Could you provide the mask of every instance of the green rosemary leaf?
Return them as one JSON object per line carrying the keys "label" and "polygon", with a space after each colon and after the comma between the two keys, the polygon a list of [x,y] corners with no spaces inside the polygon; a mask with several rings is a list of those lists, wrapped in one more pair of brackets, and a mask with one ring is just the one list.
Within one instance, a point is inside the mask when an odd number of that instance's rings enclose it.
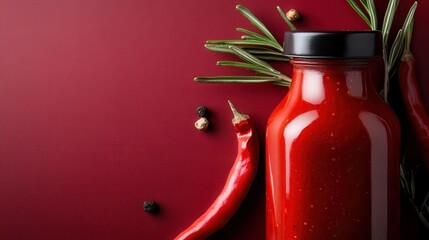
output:
{"label": "green rosemary leaf", "polygon": [[284,55],[283,54],[283,53],[278,51],[274,51],[270,49],[266,48],[253,48],[243,47],[243,49],[252,54],[257,55],[268,55],[279,56],[283,56],[285,58],[290,59]]}
{"label": "green rosemary leaf", "polygon": [[293,24],[287,17],[283,10],[278,6],[277,5],[277,10],[282,18],[289,27],[291,30],[295,31],[296,29],[296,28]]}
{"label": "green rosemary leaf", "polygon": [[206,44],[204,45],[208,50],[216,52],[231,53],[235,53],[229,48],[230,46],[231,45],[223,44]]}
{"label": "green rosemary leaf", "polygon": [[367,0],[360,0],[360,1],[362,5],[368,13],[368,10],[369,12]]}
{"label": "green rosemary leaf", "polygon": [[[426,211],[429,216],[429,201],[426,201],[425,206]],[[429,192],[428,191],[428,193],[429,193]]]}
{"label": "green rosemary leaf", "polygon": [[370,24],[370,26],[372,30],[377,30],[378,23],[375,4],[374,5],[374,0],[367,0],[367,5],[368,11],[367,9],[370,19],[371,26]]}
{"label": "green rosemary leaf", "polygon": [[223,66],[236,67],[245,68],[250,70],[255,69],[264,69],[259,66],[254,64],[242,62],[234,61],[218,61],[217,64],[219,66]]}
{"label": "green rosemary leaf", "polygon": [[355,11],[367,24],[367,25],[371,27],[371,23],[367,16],[365,14],[362,10],[354,0],[347,0],[347,1],[349,4]]}
{"label": "green rosemary leaf", "polygon": [[392,24],[395,14],[397,7],[399,3],[399,0],[390,0],[387,7],[384,17],[382,28],[382,34],[383,42],[384,46],[387,46],[387,42]]}
{"label": "green rosemary leaf", "polygon": [[271,76],[275,77],[275,78],[289,82],[293,81],[288,77],[280,73],[276,73],[262,69],[253,69],[251,70],[255,72],[255,73]]}
{"label": "green rosemary leaf", "polygon": [[[266,48],[261,47],[261,48],[253,46],[251,47],[240,47],[244,50],[251,54],[255,55],[255,57],[266,60],[270,60],[271,59],[277,61],[289,61],[290,59],[282,54],[281,52],[273,51],[272,49]],[[232,54],[237,55],[234,51],[229,48],[233,45],[225,44],[205,44],[205,46],[208,50],[216,52],[228,53]]]}
{"label": "green rosemary leaf", "polygon": [[401,29],[399,29],[397,33],[396,37],[392,45],[389,56],[388,57],[388,69],[389,73],[394,70],[393,67],[394,66],[395,66],[397,62],[400,58],[403,50],[404,48],[404,41],[403,30]]}
{"label": "green rosemary leaf", "polygon": [[407,26],[409,26],[413,20],[414,18],[414,16],[418,3],[416,0],[410,8],[405,21],[404,20],[403,29],[407,29]]}
{"label": "green rosemary leaf", "polygon": [[[360,0],[360,2],[362,5],[365,11],[368,13],[371,11],[368,4],[367,0]],[[370,25],[369,25],[370,27],[372,26]]]}
{"label": "green rosemary leaf", "polygon": [[287,62],[291,59],[285,56],[266,55],[258,55],[260,54],[256,55],[258,58],[266,61],[280,61]]}
{"label": "green rosemary leaf", "polygon": [[429,207],[428,209],[429,203],[429,191],[428,191],[424,200],[423,201],[422,205],[420,209],[421,213],[424,209],[425,207],[427,212],[428,210],[429,212]]}
{"label": "green rosemary leaf", "polygon": [[209,83],[230,84],[243,84],[268,83],[272,83],[272,84],[281,86],[285,87],[289,87],[290,83],[283,80],[280,80],[274,77],[266,76],[216,76],[212,77],[198,77],[194,78],[194,82],[195,81],[203,83]]}
{"label": "green rosemary leaf", "polygon": [[406,34],[406,33],[412,30],[413,21],[415,12],[418,4],[416,0],[410,8],[406,18],[403,24],[403,26],[402,28],[404,32],[404,37]]}
{"label": "green rosemary leaf", "polygon": [[[241,39],[244,40],[252,40],[261,41],[261,39],[256,38],[258,37],[247,35],[242,35]],[[262,41],[264,41],[263,39]]]}
{"label": "green rosemary leaf", "polygon": [[243,16],[247,18],[250,22],[270,39],[277,42],[277,41],[271,33],[261,21],[249,10],[243,6],[239,5],[237,5],[236,8]]}
{"label": "green rosemary leaf", "polygon": [[285,61],[286,62],[290,60],[290,58],[284,55],[283,52],[276,51],[269,48],[259,47],[256,48],[252,47],[242,47],[243,49],[244,50],[252,54],[256,57],[263,60],[281,61]]}
{"label": "green rosemary leaf", "polygon": [[402,188],[406,190],[407,194],[410,194],[409,185],[404,169],[403,164],[400,164],[400,180],[402,187]]}
{"label": "green rosemary leaf", "polygon": [[282,81],[275,81],[271,83],[275,84],[273,85],[277,85],[285,87],[290,87],[291,83],[290,82]]}
{"label": "green rosemary leaf", "polygon": [[414,171],[411,171],[410,178],[410,185],[411,195],[412,199],[415,199],[415,176]]}
{"label": "green rosemary leaf", "polygon": [[273,82],[280,81],[274,77],[266,76],[215,76],[213,77],[198,77],[194,78],[194,81],[208,83],[256,83]]}
{"label": "green rosemary leaf", "polygon": [[283,51],[283,49],[281,45],[276,41],[272,41],[272,40],[262,35],[246,29],[242,28],[237,28],[236,30],[240,32],[246,33],[247,34],[252,37],[256,40],[258,40],[264,42],[268,42],[276,46],[276,49],[279,49],[279,51]]}
{"label": "green rosemary leaf", "polygon": [[278,71],[274,69],[271,65],[264,61],[259,59],[253,55],[238,47],[232,46],[228,47],[237,54],[236,55],[242,59],[243,60],[250,63],[258,65],[273,72],[278,72]]}
{"label": "green rosemary leaf", "polygon": [[208,40],[207,43],[212,44],[216,44],[235,45],[253,45],[266,46],[274,48],[280,51],[284,51],[282,47],[272,43],[272,42],[263,41],[255,39],[245,39],[243,40]]}
{"label": "green rosemary leaf", "polygon": [[265,40],[266,41],[271,41],[271,39],[269,39],[263,35],[260,34],[243,28],[236,28],[236,31],[248,34],[249,35],[254,37],[263,41]]}
{"label": "green rosemary leaf", "polygon": [[242,35],[241,38],[243,40],[257,40],[255,41],[259,40],[259,39],[252,36],[246,35]]}
{"label": "green rosemary leaf", "polygon": [[387,103],[388,103],[388,96],[390,85],[389,71],[390,65],[389,67],[388,57],[387,48],[384,47],[382,51],[383,55],[384,71],[384,81],[382,95],[380,96],[383,96],[383,100]]}
{"label": "green rosemary leaf", "polygon": [[393,71],[394,69],[393,68],[400,59],[404,50],[404,43],[406,39],[405,40],[407,31],[411,31],[412,28],[414,15],[417,7],[417,2],[414,2],[414,3],[410,8],[406,18],[403,24],[403,28],[399,30],[390,50],[389,61],[389,72]]}

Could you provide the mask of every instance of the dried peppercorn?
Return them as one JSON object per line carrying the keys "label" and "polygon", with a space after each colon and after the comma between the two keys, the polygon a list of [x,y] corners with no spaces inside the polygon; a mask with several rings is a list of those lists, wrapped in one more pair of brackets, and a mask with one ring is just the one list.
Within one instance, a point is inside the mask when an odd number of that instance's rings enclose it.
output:
{"label": "dried peppercorn", "polygon": [[201,131],[205,131],[207,130],[209,126],[209,122],[207,118],[207,117],[209,114],[207,107],[203,106],[199,106],[196,110],[196,114],[200,117],[194,124],[195,128]]}
{"label": "dried peppercorn", "polygon": [[145,201],[143,204],[144,211],[150,214],[155,214],[159,212],[160,210],[160,208],[158,204],[154,201]]}
{"label": "dried peppercorn", "polygon": [[294,9],[290,9],[286,14],[287,19],[292,22],[299,20],[300,16],[300,14]]}
{"label": "dried peppercorn", "polygon": [[203,117],[200,118],[200,119],[195,122],[195,124],[194,124],[197,129],[201,131],[205,131],[207,130],[209,126],[209,122],[207,118]]}
{"label": "dried peppercorn", "polygon": [[203,106],[199,106],[196,110],[196,114],[200,117],[207,117],[209,112],[208,111],[207,107]]}

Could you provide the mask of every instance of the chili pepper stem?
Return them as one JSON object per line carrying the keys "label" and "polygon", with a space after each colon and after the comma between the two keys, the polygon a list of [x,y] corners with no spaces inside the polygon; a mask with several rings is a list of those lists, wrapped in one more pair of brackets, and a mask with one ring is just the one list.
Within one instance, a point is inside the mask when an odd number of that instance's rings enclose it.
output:
{"label": "chili pepper stem", "polygon": [[241,122],[241,121],[249,119],[249,116],[245,114],[240,113],[237,109],[232,103],[229,99],[228,101],[229,105],[234,116],[233,120],[232,118],[232,123],[235,124]]}

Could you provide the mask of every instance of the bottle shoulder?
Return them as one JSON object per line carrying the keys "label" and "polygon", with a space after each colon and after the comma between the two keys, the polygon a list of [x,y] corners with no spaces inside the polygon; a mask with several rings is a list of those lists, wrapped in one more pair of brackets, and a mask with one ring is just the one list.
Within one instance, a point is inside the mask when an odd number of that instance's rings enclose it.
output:
{"label": "bottle shoulder", "polygon": [[385,127],[393,134],[398,135],[400,131],[399,121],[396,115],[390,107],[381,100],[367,101],[368,100],[344,102],[346,101],[330,102],[323,102],[317,105],[311,104],[301,101],[294,101],[291,99],[286,97],[273,111],[269,118],[267,127],[280,128],[284,128],[292,122],[296,123],[303,122],[307,124],[317,124],[322,127],[329,127],[333,128],[343,126],[354,128],[360,126],[376,125]]}

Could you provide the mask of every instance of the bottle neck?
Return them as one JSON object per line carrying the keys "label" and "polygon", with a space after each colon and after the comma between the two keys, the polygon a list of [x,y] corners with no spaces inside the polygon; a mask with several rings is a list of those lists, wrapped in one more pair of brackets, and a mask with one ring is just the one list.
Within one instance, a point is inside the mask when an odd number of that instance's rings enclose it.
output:
{"label": "bottle neck", "polygon": [[291,93],[311,104],[319,104],[325,101],[338,101],[339,98],[347,98],[366,99],[375,97],[379,98],[374,86],[375,76],[381,76],[376,72],[383,69],[376,69],[373,59],[353,60],[338,60],[304,59],[296,58],[290,61],[293,65],[293,71]]}

